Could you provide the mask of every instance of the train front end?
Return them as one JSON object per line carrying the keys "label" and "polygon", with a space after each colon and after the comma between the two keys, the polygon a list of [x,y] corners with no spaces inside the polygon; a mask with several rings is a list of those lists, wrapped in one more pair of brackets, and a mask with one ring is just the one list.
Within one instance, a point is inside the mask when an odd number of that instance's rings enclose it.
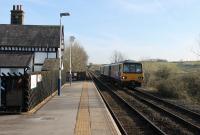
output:
{"label": "train front end", "polygon": [[121,82],[122,84],[127,86],[140,87],[143,82],[144,78],[144,76],[142,68],[142,64],[140,63],[134,63],[131,62],[127,63],[123,63],[122,65],[121,76],[120,74]]}

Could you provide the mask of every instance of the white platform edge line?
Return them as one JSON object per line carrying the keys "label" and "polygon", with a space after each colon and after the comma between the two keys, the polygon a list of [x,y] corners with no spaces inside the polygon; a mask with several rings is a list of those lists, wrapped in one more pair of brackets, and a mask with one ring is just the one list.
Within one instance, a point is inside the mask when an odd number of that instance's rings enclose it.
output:
{"label": "white platform edge line", "polygon": [[99,96],[102,103],[103,103],[104,107],[105,108],[110,119],[111,120],[114,127],[118,135],[121,135],[121,133],[113,118],[112,117],[112,116],[109,111],[102,98],[98,90],[93,81],[91,81],[97,92]]}

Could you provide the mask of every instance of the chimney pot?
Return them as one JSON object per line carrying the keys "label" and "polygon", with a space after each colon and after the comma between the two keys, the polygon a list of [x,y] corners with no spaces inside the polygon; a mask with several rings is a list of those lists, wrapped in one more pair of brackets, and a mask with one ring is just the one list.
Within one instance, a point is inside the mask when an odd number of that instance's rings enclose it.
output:
{"label": "chimney pot", "polygon": [[22,9],[22,5],[13,5],[13,10],[11,10],[11,24],[19,25],[23,25],[24,15],[24,13]]}

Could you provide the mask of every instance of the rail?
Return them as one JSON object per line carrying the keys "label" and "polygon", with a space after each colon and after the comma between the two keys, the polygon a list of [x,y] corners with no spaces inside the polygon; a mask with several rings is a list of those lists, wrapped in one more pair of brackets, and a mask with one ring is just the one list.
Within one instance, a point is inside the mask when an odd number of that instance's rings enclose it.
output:
{"label": "rail", "polygon": [[110,91],[108,92],[110,92],[119,100],[117,101],[123,102],[124,106],[125,104],[127,108],[129,108],[130,111],[135,113],[141,120],[142,121],[144,122],[147,127],[147,124],[149,128],[150,126],[152,131],[153,132],[157,134],[163,135],[167,134],[164,132],[153,123],[141,113],[135,108],[133,107],[121,97],[114,92],[113,91],[112,89],[105,84],[94,75],[95,74],[90,73],[92,77],[93,76],[95,79],[95,84],[98,80],[98,83],[102,83],[100,84],[102,85]]}

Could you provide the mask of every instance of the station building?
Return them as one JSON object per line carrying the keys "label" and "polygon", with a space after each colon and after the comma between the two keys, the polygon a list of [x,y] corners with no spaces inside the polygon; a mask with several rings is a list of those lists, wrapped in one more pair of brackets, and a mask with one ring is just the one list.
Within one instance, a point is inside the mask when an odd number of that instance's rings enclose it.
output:
{"label": "station building", "polygon": [[[11,11],[11,19],[10,24],[0,24],[0,112],[2,106],[6,107],[11,106],[25,106],[26,103],[29,103],[27,96],[24,91],[32,90],[37,88],[37,83],[41,83],[41,76],[39,73],[39,80],[37,75],[32,75],[40,71],[59,70],[59,50],[61,49],[61,57],[64,51],[64,27],[59,25],[24,25],[24,12],[21,5],[14,5]],[[25,75],[29,75],[30,79],[26,79],[26,84],[22,81]],[[47,94],[43,98],[50,93],[46,92]],[[61,42],[61,48],[60,46],[60,40]],[[24,85],[27,85],[26,89]]]}
{"label": "station building", "polygon": [[[12,10],[11,11],[11,24],[0,24],[0,59],[5,59],[7,56],[8,58],[12,57],[12,59],[7,59],[6,62],[11,63],[12,63],[12,66],[9,65],[0,67],[0,72],[2,76],[2,73],[6,74],[8,73],[13,74],[11,73],[20,74],[18,73],[24,74],[25,72],[29,73],[31,72],[40,71],[44,68],[47,69],[43,67],[44,63],[48,63],[52,60],[53,63],[55,63],[55,58],[56,60],[59,56],[60,42],[60,26],[58,25],[25,25],[23,24],[24,20],[24,12],[21,5],[14,5]],[[27,66],[25,71],[17,67],[24,65],[19,65],[18,60],[19,57],[14,57],[20,55],[20,60],[27,59],[23,57],[31,56],[28,63],[29,63],[28,68]],[[62,53],[64,50],[64,34],[63,29],[62,27],[61,43],[61,47]],[[1,61],[0,65],[4,65],[5,61]]]}

